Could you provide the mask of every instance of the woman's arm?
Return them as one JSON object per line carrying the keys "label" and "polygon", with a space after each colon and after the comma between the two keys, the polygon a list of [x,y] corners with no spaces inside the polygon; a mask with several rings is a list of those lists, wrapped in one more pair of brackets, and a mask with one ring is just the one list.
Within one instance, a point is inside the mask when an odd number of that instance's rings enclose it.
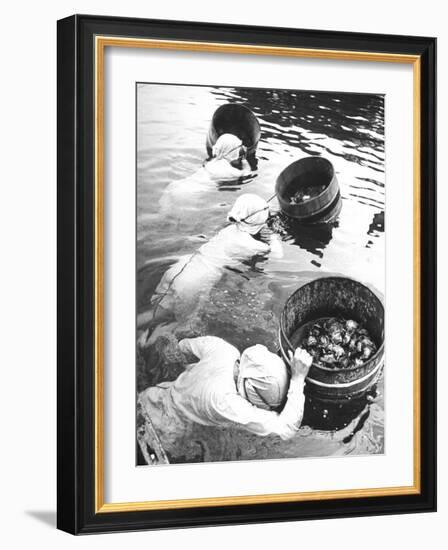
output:
{"label": "woman's arm", "polygon": [[[305,380],[312,363],[312,358],[304,349],[297,348],[294,355],[290,351],[291,373],[290,385],[288,392],[286,404],[281,412],[278,416],[278,422],[282,431],[286,434],[292,433],[293,436],[300,427],[303,416],[305,399],[304,392],[305,384]],[[282,433],[277,434],[282,436]]]}
{"label": "woman's arm", "polygon": [[282,242],[278,235],[274,233],[271,233],[270,242],[271,252],[271,256],[276,259],[284,258],[283,257],[283,249]]}
{"label": "woman's arm", "polygon": [[222,418],[224,422],[231,422],[239,425],[248,431],[260,436],[277,435],[286,440],[296,435],[302,422],[305,398],[304,393],[305,379],[312,362],[311,356],[305,350],[297,349],[295,354],[291,358],[291,377],[286,404],[281,412],[269,411],[258,408],[239,395],[225,395],[215,403],[215,407]]}
{"label": "woman's arm", "polygon": [[260,231],[259,236],[260,240],[267,245],[268,249],[272,258],[277,259],[283,258],[283,249],[282,242],[279,236],[275,233],[269,228],[265,227]]}

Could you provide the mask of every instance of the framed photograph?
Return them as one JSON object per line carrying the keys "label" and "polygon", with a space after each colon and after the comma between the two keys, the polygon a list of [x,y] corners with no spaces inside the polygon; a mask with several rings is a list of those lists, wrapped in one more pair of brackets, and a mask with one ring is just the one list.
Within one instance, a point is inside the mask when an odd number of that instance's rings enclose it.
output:
{"label": "framed photograph", "polygon": [[77,15],[58,21],[58,527],[73,534],[433,511],[436,507],[436,427],[435,68],[436,39]]}

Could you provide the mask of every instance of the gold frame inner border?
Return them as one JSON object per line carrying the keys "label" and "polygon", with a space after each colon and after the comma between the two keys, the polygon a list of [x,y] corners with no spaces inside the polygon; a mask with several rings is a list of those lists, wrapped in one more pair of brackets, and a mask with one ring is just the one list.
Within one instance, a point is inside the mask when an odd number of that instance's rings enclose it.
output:
{"label": "gold frame inner border", "polygon": [[[95,247],[95,354],[94,358],[95,382],[95,488],[95,513],[103,513],[253,504],[291,502],[418,494],[420,490],[421,470],[420,444],[421,438],[420,413],[420,310],[420,248],[421,244],[420,195],[421,184],[420,177],[421,151],[420,137],[421,103],[420,95],[421,85],[421,56],[384,53],[313,49],[186,41],[131,38],[108,36],[96,36],[94,44],[95,74]],[[413,392],[413,454],[414,462],[413,475],[414,481],[412,486],[404,486],[291,493],[234,496],[134,502],[106,503],[104,498],[104,204],[104,61],[106,47],[145,48],[168,50],[297,57],[304,58],[413,64],[413,193],[414,247],[413,278],[414,318],[413,333],[414,337]]]}

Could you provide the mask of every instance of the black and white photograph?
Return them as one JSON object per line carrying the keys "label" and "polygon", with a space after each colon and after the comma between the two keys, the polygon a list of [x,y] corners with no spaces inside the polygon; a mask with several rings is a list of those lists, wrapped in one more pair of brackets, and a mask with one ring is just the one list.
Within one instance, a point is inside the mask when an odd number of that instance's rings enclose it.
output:
{"label": "black and white photograph", "polygon": [[136,313],[137,465],[142,465],[383,454],[385,450],[384,375],[385,184],[384,101],[383,95],[297,90],[140,83],[136,83],[136,215]]}
{"label": "black and white photograph", "polygon": [[448,478],[442,465],[448,460],[448,443],[437,434],[448,422],[448,402],[437,394],[448,385],[448,368],[436,368],[446,357],[437,342],[447,327],[447,244],[448,165],[442,156],[448,145],[438,113],[446,112],[448,37],[442,2],[405,4],[379,0],[369,10],[354,0],[314,3],[183,2],[102,1],[37,3],[27,0],[5,4],[2,34],[2,200],[2,398],[2,547],[8,550],[37,544],[48,550],[90,550],[104,540],[110,550],[129,544],[164,550],[276,549],[279,545],[308,546],[312,549],[376,550],[387,541],[414,550],[447,536]]}

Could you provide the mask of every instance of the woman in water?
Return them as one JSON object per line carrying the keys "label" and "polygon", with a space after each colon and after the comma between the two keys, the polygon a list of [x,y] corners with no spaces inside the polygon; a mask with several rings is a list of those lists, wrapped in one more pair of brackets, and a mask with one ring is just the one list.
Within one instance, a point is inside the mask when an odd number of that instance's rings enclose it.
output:
{"label": "woman in water", "polygon": [[[258,457],[265,457],[266,449],[257,439],[249,438],[249,433],[260,437],[279,436],[267,445],[276,456],[274,448],[282,448],[286,456],[295,456],[298,448],[305,449],[314,456],[319,456],[320,441],[326,440],[326,450],[336,454],[348,454],[347,439],[352,438],[366,418],[370,408],[368,402],[359,415],[337,431],[313,430],[302,423],[306,403],[304,394],[305,380],[313,358],[301,348],[289,353],[290,370],[278,355],[259,344],[248,347],[242,354],[231,344],[213,335],[182,339],[179,343],[175,337],[171,337],[163,353],[167,359],[174,356],[183,363],[175,379],[152,384],[139,394],[138,401],[143,419],[155,428],[165,451],[173,456],[189,457],[190,461],[197,461],[199,447],[204,452],[201,461],[241,459],[236,453],[250,451],[250,458],[255,458],[254,451],[261,451]],[[214,427],[227,429],[215,433],[209,430]],[[205,433],[199,426],[209,428]]]}
{"label": "woman in water", "polygon": [[221,182],[229,182],[250,174],[251,170],[245,156],[245,148],[241,140],[233,134],[223,134],[218,139],[212,149],[212,158],[203,165],[200,169],[190,176],[181,180],[175,181],[168,185],[159,202],[161,215],[179,217],[183,214],[190,214],[192,210],[197,213],[198,203],[207,200],[206,192],[216,191],[216,183]]}
{"label": "woman in water", "polygon": [[[218,232],[215,236],[193,253],[182,257],[164,274],[151,299],[151,306],[149,310],[138,315],[137,322],[138,328],[143,329],[154,322],[158,324],[173,320],[178,324],[191,323],[214,287],[222,277],[226,268],[233,268],[257,255],[267,256],[270,252],[274,257],[282,257],[281,243],[277,236],[264,231],[269,215],[269,206],[265,200],[255,194],[243,194],[237,200],[227,216],[228,225]],[[147,345],[152,341],[147,340],[148,330],[139,343]]]}

